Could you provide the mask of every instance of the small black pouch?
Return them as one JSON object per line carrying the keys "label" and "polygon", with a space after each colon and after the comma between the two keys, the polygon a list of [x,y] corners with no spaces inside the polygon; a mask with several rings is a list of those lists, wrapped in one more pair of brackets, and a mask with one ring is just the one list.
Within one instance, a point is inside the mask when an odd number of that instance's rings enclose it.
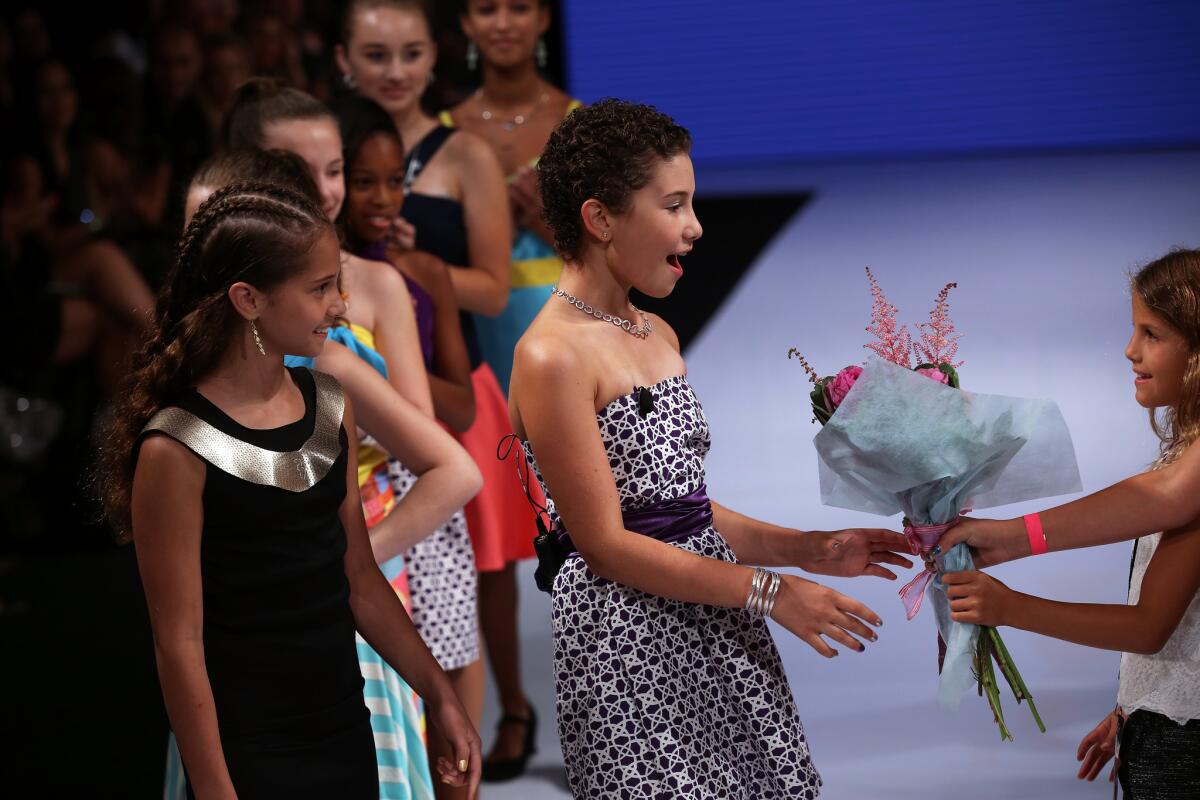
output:
{"label": "small black pouch", "polygon": [[559,571],[570,555],[570,547],[559,540],[559,536],[548,530],[540,514],[535,518],[538,534],[534,540],[534,547],[538,560],[538,566],[535,572],[535,581],[539,590],[548,593],[552,592],[553,583]]}
{"label": "small black pouch", "polygon": [[550,594],[556,576],[572,551],[569,543],[560,542],[559,537],[549,529],[543,518],[550,519],[548,508],[535,501],[529,489],[527,476],[520,466],[526,461],[518,437],[514,434],[509,434],[502,438],[498,446],[497,453],[498,460],[504,460],[517,448],[516,467],[518,478],[534,513],[537,533],[533,541],[535,552],[539,562],[535,574],[535,581],[539,590]]}

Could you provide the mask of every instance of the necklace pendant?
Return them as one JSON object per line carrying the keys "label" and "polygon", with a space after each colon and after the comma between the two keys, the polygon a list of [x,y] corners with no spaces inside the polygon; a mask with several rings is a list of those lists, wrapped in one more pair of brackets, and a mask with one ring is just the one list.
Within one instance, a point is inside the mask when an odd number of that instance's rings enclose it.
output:
{"label": "necklace pendant", "polygon": [[513,131],[518,123],[514,120],[515,121],[509,121],[502,123],[501,128],[507,132]]}

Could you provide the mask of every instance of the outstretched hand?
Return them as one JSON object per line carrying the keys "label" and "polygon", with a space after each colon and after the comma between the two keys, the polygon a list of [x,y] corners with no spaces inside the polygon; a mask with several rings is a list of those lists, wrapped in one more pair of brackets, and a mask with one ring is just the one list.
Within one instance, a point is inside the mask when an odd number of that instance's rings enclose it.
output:
{"label": "outstretched hand", "polygon": [[878,636],[867,624],[877,627],[883,624],[881,618],[867,606],[828,587],[791,575],[784,575],[772,618],[825,657],[831,658],[839,654],[822,637],[842,644],[858,652],[865,651],[865,646],[859,639],[875,642]]}
{"label": "outstretched hand", "polygon": [[856,577],[869,575],[890,580],[897,579],[895,573],[880,565],[887,564],[910,569],[914,563],[900,553],[911,553],[907,541],[901,534],[882,529],[848,529],[834,532],[814,532],[806,535],[821,538],[814,549],[814,555],[800,566],[808,572],[839,577]]}

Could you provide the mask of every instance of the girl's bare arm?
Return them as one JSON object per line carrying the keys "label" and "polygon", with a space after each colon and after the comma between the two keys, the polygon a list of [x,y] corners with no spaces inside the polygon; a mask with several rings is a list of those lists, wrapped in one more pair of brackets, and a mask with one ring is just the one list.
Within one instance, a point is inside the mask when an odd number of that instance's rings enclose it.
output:
{"label": "girl's bare arm", "polygon": [[154,637],[156,660],[166,707],[191,784],[198,798],[232,798],[236,796],[223,753],[212,692],[206,669],[203,639],[203,596],[200,567],[200,546],[203,515],[201,500],[205,479],[205,464],[181,444],[165,435],[150,435],[141,446],[134,477],[132,500],[133,538]]}
{"label": "girl's bare arm", "polygon": [[1170,637],[1200,587],[1200,523],[1164,533],[1144,576],[1138,602],[1133,605],[1119,605],[1058,602],[1014,591],[992,577],[980,572],[949,573],[943,577],[951,603],[952,617],[956,621],[987,625],[1005,625],[1096,648],[1146,654],[1158,652]]}

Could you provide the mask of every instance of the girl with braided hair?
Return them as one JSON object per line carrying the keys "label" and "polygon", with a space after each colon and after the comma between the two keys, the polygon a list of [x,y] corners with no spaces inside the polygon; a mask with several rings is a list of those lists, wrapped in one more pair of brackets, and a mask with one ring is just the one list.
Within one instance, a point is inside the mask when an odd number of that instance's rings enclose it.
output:
{"label": "girl with braided hair", "polygon": [[[454,373],[426,373],[423,359],[413,374],[398,343],[411,344],[421,356],[433,342],[430,333],[421,329],[430,322],[429,296],[403,277],[404,264],[445,277],[447,267],[434,255],[406,250],[392,258],[379,251],[343,251],[343,286],[349,309],[330,334],[385,374],[399,392],[409,392],[416,383],[432,401],[429,413],[458,433],[471,428],[476,414],[469,369]],[[406,573],[413,622],[476,722],[482,716],[484,681],[480,654],[475,562],[465,514],[459,513],[430,527],[418,541],[410,541],[400,562],[382,565],[386,574]],[[230,147],[274,148],[301,156],[320,195],[322,208],[330,219],[341,221],[346,215],[346,162],[357,155],[360,125],[341,125],[331,110],[309,95],[261,79],[240,88],[223,124],[223,142]],[[360,488],[373,540],[396,498],[404,497],[419,475],[402,458],[366,442],[358,453]],[[399,139],[391,118],[367,99],[349,97],[346,102],[373,106],[394,141]],[[450,746],[435,734],[428,738],[431,761],[450,754]],[[395,218],[393,214],[375,215],[390,232]],[[380,750],[381,778],[389,755]],[[456,305],[443,320],[458,321]],[[339,110],[345,115],[351,110],[343,102]]]}
{"label": "girl with braided hair", "polygon": [[[356,455],[347,434],[356,430],[353,408],[336,380],[323,373],[283,366],[282,354],[319,355],[332,321],[346,310],[338,289],[338,239],[320,207],[299,193],[265,183],[240,183],[221,188],[200,206],[188,227],[158,306],[156,325],[141,351],[106,434],[98,478],[107,513],[122,538],[133,540],[150,613],[164,698],[188,773],[190,794],[197,797],[377,798],[379,790],[374,744],[355,647],[355,629],[425,698],[432,723],[455,745],[455,758],[437,764],[442,781],[475,790],[479,774],[479,740],[444,674],[429,653],[375,562],[357,495]],[[405,459],[415,464],[435,464],[452,439],[429,425],[406,442]],[[397,513],[433,506],[446,516],[460,500],[414,489]]]}
{"label": "girl with braided hair", "polygon": [[[381,482],[375,465],[380,446],[387,452],[405,453],[408,439],[437,422],[424,416],[389,384],[387,366],[374,350],[368,356],[361,345],[340,326],[333,328],[319,358],[285,357],[285,365],[313,367],[335,376],[354,405],[362,436],[358,450],[358,479],[362,504],[376,561],[411,615],[413,608],[404,555],[414,539],[424,537],[430,528],[445,522],[444,501],[456,497],[463,501],[476,492],[482,480],[469,455],[460,448],[445,449],[438,464],[426,464],[422,489],[439,502],[405,506],[405,513],[393,514],[400,497],[391,492],[385,463]],[[355,638],[375,740],[381,800],[429,800],[435,793],[427,754],[425,717],[419,697],[360,636]],[[323,200],[305,161],[292,151],[247,149],[218,152],[195,172],[185,198],[185,224],[212,193],[239,180],[263,181],[296,190],[318,204]],[[186,796],[186,781],[176,740],[170,737],[163,799],[180,800]],[[446,468],[430,474],[436,465]]]}

